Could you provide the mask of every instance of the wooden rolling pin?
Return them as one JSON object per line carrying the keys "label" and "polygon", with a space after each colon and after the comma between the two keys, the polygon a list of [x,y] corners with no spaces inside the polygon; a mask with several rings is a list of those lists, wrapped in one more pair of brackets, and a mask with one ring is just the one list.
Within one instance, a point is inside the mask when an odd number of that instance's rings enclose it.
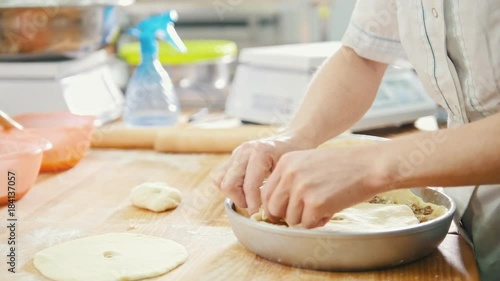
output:
{"label": "wooden rolling pin", "polygon": [[159,130],[158,128],[131,128],[123,126],[107,126],[94,129],[92,140],[92,147],[101,148],[108,148],[131,149],[136,148],[153,149],[155,140]]}
{"label": "wooden rolling pin", "polygon": [[278,128],[266,126],[251,126],[247,125],[233,128],[217,129],[207,129],[190,127],[179,129],[164,129],[159,131],[155,141],[154,148],[156,151],[163,152],[191,153],[229,153],[244,142],[255,139],[271,136],[276,132]]}
{"label": "wooden rolling pin", "polygon": [[133,128],[121,126],[99,128],[94,131],[92,142],[92,146],[98,148],[108,148],[131,149],[139,148],[146,149],[154,149],[160,152],[193,153],[228,153],[244,142],[249,140],[266,137],[271,135],[277,131],[277,127],[250,125],[246,125],[232,128],[216,129],[209,129],[183,126],[164,128]]}

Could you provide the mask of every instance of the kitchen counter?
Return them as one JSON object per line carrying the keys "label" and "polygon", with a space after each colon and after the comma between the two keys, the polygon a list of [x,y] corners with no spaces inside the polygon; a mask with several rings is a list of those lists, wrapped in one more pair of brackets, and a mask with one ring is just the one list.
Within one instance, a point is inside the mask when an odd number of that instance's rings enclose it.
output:
{"label": "kitchen counter", "polygon": [[[36,252],[50,246],[79,237],[112,232],[140,233],[172,239],[184,245],[190,254],[185,264],[167,274],[151,280],[354,280],[479,280],[478,273],[472,250],[459,235],[450,232],[437,251],[422,260],[394,268],[375,271],[339,273],[304,270],[280,265],[258,257],[239,244],[230,227],[223,206],[224,196],[210,184],[210,172],[229,155],[188,154],[162,154],[146,150],[93,149],[81,163],[73,169],[59,174],[42,174],[33,188],[16,206],[18,228],[16,237],[18,250],[17,274],[7,273],[5,260],[7,248],[7,233],[3,226],[0,235],[0,280],[45,280],[32,265],[32,258]],[[158,214],[131,206],[128,196],[132,187],[146,181],[159,181],[166,182],[180,189],[184,195],[181,205],[175,210]],[[7,219],[7,207],[0,207],[0,219],[3,225]]]}

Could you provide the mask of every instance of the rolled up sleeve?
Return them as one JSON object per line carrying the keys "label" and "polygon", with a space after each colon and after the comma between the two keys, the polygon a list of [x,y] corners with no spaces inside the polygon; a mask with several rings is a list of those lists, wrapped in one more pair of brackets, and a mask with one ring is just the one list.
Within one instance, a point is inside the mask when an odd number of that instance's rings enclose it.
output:
{"label": "rolled up sleeve", "polygon": [[358,0],[356,5],[348,27],[343,37],[342,42],[345,46],[351,47],[359,56],[372,60],[384,63],[405,67],[411,67],[400,40],[397,10],[397,0]]}

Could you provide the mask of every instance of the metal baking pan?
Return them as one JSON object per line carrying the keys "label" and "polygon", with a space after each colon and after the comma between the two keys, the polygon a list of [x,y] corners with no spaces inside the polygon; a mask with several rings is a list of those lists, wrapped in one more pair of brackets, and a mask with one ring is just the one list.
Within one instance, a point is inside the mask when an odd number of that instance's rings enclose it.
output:
{"label": "metal baking pan", "polygon": [[302,268],[327,271],[356,271],[377,269],[395,266],[411,262],[426,256],[436,250],[447,234],[456,208],[454,202],[445,194],[433,189],[425,188],[416,188],[410,190],[427,202],[445,206],[448,210],[444,215],[434,220],[407,227],[403,229],[384,231],[374,233],[334,232],[315,230],[295,229],[254,221],[237,213],[234,209],[234,203],[226,199],[225,208],[234,233],[240,242],[252,252],[266,259],[286,265]]}

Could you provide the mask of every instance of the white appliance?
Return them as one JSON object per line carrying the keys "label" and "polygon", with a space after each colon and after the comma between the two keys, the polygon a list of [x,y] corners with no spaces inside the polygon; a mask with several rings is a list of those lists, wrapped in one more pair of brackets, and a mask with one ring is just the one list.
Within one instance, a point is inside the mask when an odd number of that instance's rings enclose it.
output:
{"label": "white appliance", "polygon": [[76,114],[97,116],[98,123],[105,123],[120,117],[123,109],[123,95],[114,82],[108,64],[109,59],[105,51],[101,50],[80,59],[55,61],[31,62],[0,62],[0,108],[9,114],[13,115],[30,112],[46,112],[69,111]]}
{"label": "white appliance", "polygon": [[[226,104],[226,115],[239,118],[244,121],[263,124],[281,125],[287,123],[297,109],[305,94],[308,86],[316,70],[327,58],[341,47],[341,42],[326,42],[322,43],[302,44],[252,48],[242,50],[231,91]],[[404,124],[412,122],[421,117],[435,114],[437,109],[436,103],[428,96],[413,70],[390,67],[386,73],[373,105],[361,120],[350,129],[357,131]]]}

